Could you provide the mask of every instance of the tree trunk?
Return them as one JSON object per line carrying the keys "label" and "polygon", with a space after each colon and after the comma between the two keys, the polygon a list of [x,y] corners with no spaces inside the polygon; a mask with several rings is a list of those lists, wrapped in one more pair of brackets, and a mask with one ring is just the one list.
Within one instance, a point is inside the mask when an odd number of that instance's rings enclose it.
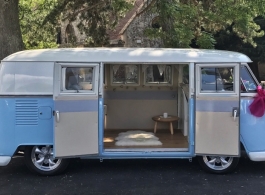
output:
{"label": "tree trunk", "polygon": [[24,49],[24,47],[20,28],[19,17],[19,13],[18,6],[19,0],[0,0],[0,60],[13,53]]}

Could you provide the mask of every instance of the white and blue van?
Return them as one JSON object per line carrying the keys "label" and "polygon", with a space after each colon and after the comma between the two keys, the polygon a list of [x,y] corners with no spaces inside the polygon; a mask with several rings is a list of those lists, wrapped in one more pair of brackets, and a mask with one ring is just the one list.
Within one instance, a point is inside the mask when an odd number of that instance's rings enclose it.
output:
{"label": "white and blue van", "polygon": [[61,49],[27,50],[10,55],[1,61],[0,74],[0,166],[6,166],[17,153],[23,153],[27,167],[32,171],[44,175],[51,175],[60,173],[65,170],[71,158],[112,159],[131,159],[150,158],[154,159],[181,158],[191,159],[197,157],[203,168],[207,171],[215,173],[225,173],[233,171],[237,165],[243,147],[251,161],[265,161],[265,118],[252,115],[249,110],[249,106],[253,101],[257,93],[258,82],[251,71],[248,65],[251,61],[245,54],[227,51],[190,49],[134,48],[67,48]]}

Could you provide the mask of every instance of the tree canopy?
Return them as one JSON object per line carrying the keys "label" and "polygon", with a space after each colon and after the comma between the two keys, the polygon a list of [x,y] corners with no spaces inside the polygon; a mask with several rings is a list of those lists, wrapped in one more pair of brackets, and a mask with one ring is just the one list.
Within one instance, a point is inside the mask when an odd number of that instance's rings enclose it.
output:
{"label": "tree canopy", "polygon": [[[169,0],[146,0],[147,4],[143,11],[147,10],[158,15],[159,22],[159,28],[147,28],[144,33],[151,38],[160,38],[163,42],[165,47],[177,47],[218,48],[222,48],[222,43],[231,43],[231,40],[237,40],[238,46],[242,47],[246,47],[248,51],[254,51],[253,48],[256,48],[260,55],[264,55],[263,37],[264,35],[264,18],[265,0]],[[59,30],[61,23],[66,20],[71,21],[78,19],[80,31],[86,34],[86,46],[104,46],[108,45],[108,39],[107,30],[112,28],[116,25],[118,20],[126,13],[135,0],[9,0],[11,1],[0,0],[1,4],[0,9],[0,44],[8,40],[7,44],[17,48],[7,48],[0,53],[2,57],[24,48],[20,41],[22,32],[24,44],[27,49],[56,47],[56,36]],[[19,4],[19,13],[20,25],[18,20],[10,20],[16,18],[18,13],[15,9]],[[223,48],[236,50],[235,46]],[[19,24],[21,28],[21,34],[19,28]]]}
{"label": "tree canopy", "polygon": [[57,25],[62,22],[66,20],[70,21],[78,21],[78,27],[81,33],[84,33],[86,36],[86,46],[101,46],[108,45],[109,38],[106,31],[112,29],[117,23],[120,18],[125,15],[125,14],[132,5],[133,1],[119,0],[61,0],[57,0],[57,4],[45,18],[43,24],[51,22],[53,25]]}
{"label": "tree canopy", "polygon": [[56,41],[57,25],[52,24],[51,22],[47,22],[43,24],[44,19],[52,10],[57,4],[55,0],[20,0],[19,5],[19,9],[20,23],[22,34],[24,44],[26,49],[49,48],[57,47]]}
{"label": "tree canopy", "polygon": [[[20,24],[21,26],[24,44],[27,49],[40,48],[46,48],[57,47],[56,40],[56,36],[60,31],[61,23],[68,19],[69,22],[78,20],[79,24],[78,26],[81,33],[85,33],[87,38],[86,43],[87,46],[99,46],[106,45],[108,42],[107,29],[111,29],[116,25],[119,18],[123,16],[130,7],[132,5],[130,1],[118,0],[107,0],[109,1],[101,0],[20,0],[19,4],[20,12]],[[73,43],[76,40],[72,39]]]}
{"label": "tree canopy", "polygon": [[260,26],[253,20],[258,16],[264,15],[264,7],[265,1],[263,0],[216,0],[149,0],[148,9],[152,10],[154,13],[158,13],[160,20],[160,28],[155,29],[151,28],[147,29],[145,33],[151,37],[158,37],[163,40],[165,47],[190,47],[190,46],[202,48],[213,48],[216,43],[216,40],[214,36],[217,32],[225,30],[227,27],[231,27],[231,31],[226,33],[233,33],[241,39],[244,43],[248,43],[255,47],[257,45],[254,38],[263,36],[264,32],[260,30]]}
{"label": "tree canopy", "polygon": [[[151,11],[159,16],[159,28],[147,28],[144,33],[151,38],[160,38],[163,42],[165,47],[175,47],[184,48],[188,47],[209,48],[215,48],[215,46],[220,39],[215,35],[221,32],[229,35],[237,36],[244,43],[250,44],[253,48],[257,46],[255,38],[264,36],[264,31],[260,29],[260,23],[255,22],[255,18],[264,15],[264,9],[265,0],[225,0],[147,0],[146,6],[143,11]],[[86,34],[86,46],[104,46],[108,45],[108,39],[107,30],[114,28],[120,18],[128,11],[134,0],[42,0],[20,0],[20,10],[21,26],[23,38],[26,48],[39,48],[52,47],[56,46],[55,41],[61,23],[66,20],[71,21],[79,21],[78,25],[80,32]]]}

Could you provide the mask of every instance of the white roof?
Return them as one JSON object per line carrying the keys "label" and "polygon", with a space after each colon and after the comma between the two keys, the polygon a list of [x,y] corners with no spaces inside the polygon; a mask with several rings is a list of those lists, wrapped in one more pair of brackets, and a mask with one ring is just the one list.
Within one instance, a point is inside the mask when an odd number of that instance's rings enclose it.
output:
{"label": "white roof", "polygon": [[212,62],[246,62],[244,63],[251,62],[250,58],[243,54],[235,52],[219,50],[186,49],[176,49],[154,48],[63,48],[59,49],[49,49],[27,50],[15,53],[9,56],[1,61],[52,61],[59,62],[92,62],[115,63],[120,63],[124,62],[139,63],[143,62],[148,63],[156,62],[171,63],[184,63],[193,62],[197,63]]}

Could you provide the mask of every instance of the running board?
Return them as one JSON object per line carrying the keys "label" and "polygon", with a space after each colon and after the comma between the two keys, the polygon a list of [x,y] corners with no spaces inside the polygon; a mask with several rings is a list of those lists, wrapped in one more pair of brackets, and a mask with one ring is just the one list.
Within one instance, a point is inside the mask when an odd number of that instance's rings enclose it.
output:
{"label": "running board", "polygon": [[188,148],[151,148],[153,149],[149,148],[138,148],[140,149],[134,148],[127,148],[123,149],[105,149],[104,152],[187,152],[189,151]]}

